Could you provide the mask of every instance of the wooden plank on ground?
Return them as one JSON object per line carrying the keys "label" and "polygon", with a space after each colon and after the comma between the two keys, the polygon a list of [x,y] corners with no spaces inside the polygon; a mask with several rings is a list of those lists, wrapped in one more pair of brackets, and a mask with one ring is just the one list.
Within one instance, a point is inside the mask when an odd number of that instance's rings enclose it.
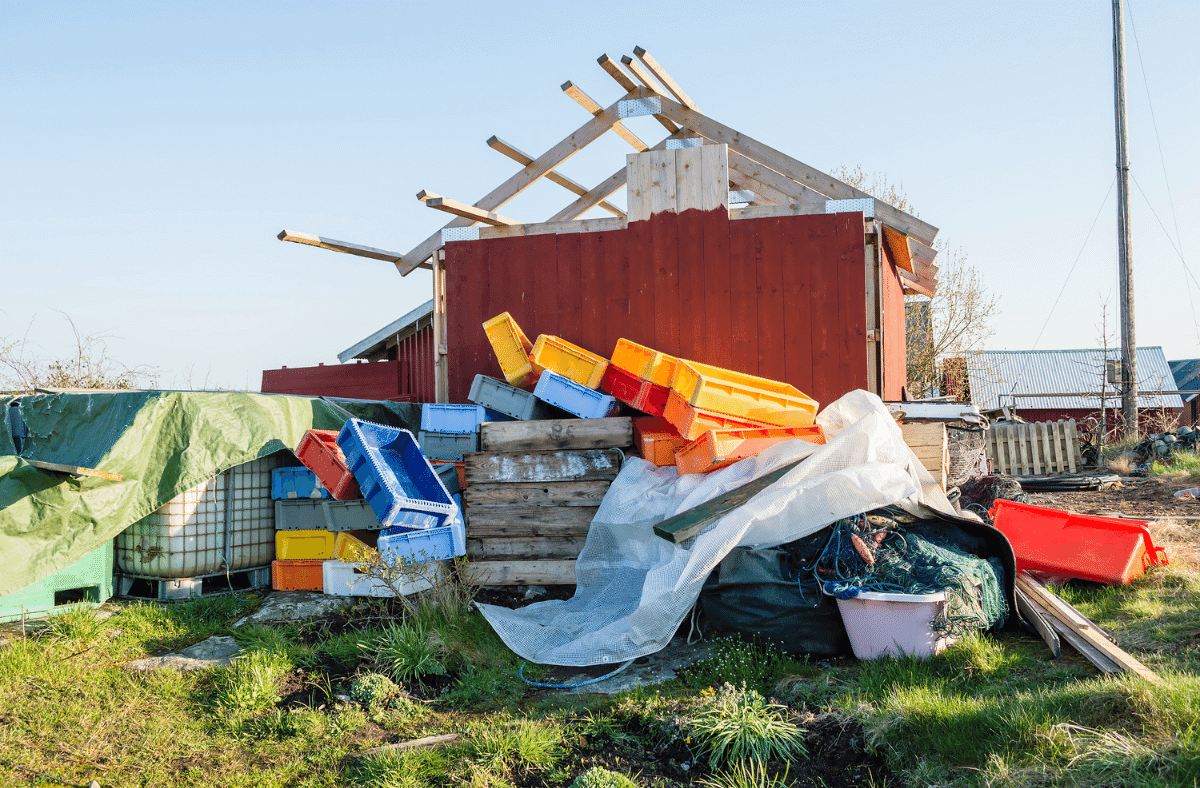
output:
{"label": "wooden plank on ground", "polygon": [[470,558],[518,558],[524,560],[576,559],[586,543],[586,534],[563,536],[533,536],[523,535],[507,537],[474,538],[468,537],[466,541],[466,555]]}
{"label": "wooden plank on ground", "polygon": [[480,430],[480,449],[485,452],[503,452],[569,450],[624,447],[632,446],[632,419],[628,417],[610,417],[593,419],[566,419],[496,422],[484,423]]}
{"label": "wooden plank on ground", "polygon": [[1039,633],[1050,649],[1053,657],[1058,658],[1061,654],[1060,638],[1049,622],[1047,612],[1039,606],[1022,590],[1018,588],[1015,592],[1016,603],[1021,616]]}
{"label": "wooden plank on ground", "polygon": [[369,757],[381,754],[414,749],[420,749],[440,746],[458,741],[461,736],[456,733],[426,737],[402,742],[377,746],[353,755],[353,757],[360,758]]}
{"label": "wooden plank on ground", "polygon": [[713,499],[665,520],[653,527],[655,534],[671,542],[679,543],[699,533],[706,527],[732,511],[748,502],[755,496],[772,485],[802,462],[797,460]]}
{"label": "wooden plank on ground", "polygon": [[582,481],[574,482],[484,484],[468,485],[462,492],[463,504],[470,509],[481,507],[534,506],[551,507],[595,507],[599,505],[611,484],[607,481]]}
{"label": "wooden plank on ground", "polygon": [[526,561],[471,561],[466,569],[470,583],[481,585],[576,585],[575,560],[528,560]]}
{"label": "wooden plank on ground", "polygon": [[574,451],[498,453],[470,453],[465,456],[465,477],[468,484],[512,482],[555,482],[601,480],[611,480],[615,478],[623,461],[623,452],[618,449],[590,449]]}
{"label": "wooden plank on ground", "polygon": [[105,479],[111,481],[122,481],[124,476],[81,466],[62,464],[30,459],[24,459],[28,464],[39,469],[67,474]]}

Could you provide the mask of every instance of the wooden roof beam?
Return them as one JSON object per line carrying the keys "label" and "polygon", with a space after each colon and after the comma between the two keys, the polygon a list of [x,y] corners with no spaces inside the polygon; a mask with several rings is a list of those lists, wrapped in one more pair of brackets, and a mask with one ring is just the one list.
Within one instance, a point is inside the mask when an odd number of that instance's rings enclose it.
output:
{"label": "wooden roof beam", "polygon": [[670,93],[681,105],[699,112],[699,108],[656,60],[643,48],[635,45],[634,54],[644,66]]}
{"label": "wooden roof beam", "polygon": [[346,254],[391,262],[399,267],[408,261],[399,253],[327,238],[311,234],[285,230],[280,231],[277,236],[279,240],[317,247]]}
{"label": "wooden roof beam", "polygon": [[495,226],[503,226],[520,224],[519,221],[490,212],[422,189],[416,196],[428,207],[443,211],[470,220]]}
{"label": "wooden roof beam", "polygon": [[[487,141],[488,146],[524,166],[528,166],[534,161],[531,156],[493,135]],[[585,196],[589,190],[581,184],[553,170],[545,174],[547,179],[565,188],[578,196]],[[596,206],[618,217],[624,217],[626,212],[606,201],[602,201]]]}
{"label": "wooden roof beam", "polygon": [[617,62],[613,60],[605,53],[597,59],[598,64],[617,82],[620,87],[628,93],[638,88],[636,83],[628,77],[620,67]]}
{"label": "wooden roof beam", "polygon": [[731,171],[735,171],[743,178],[751,182],[748,188],[778,204],[786,204],[794,202],[820,204],[823,210],[826,197],[803,185],[731,149],[729,153],[729,162]]}
{"label": "wooden roof beam", "polygon": [[[498,186],[472,206],[487,212],[493,211],[514,198],[534,183],[606,132],[618,119],[617,104],[614,103],[533,161],[533,162]],[[400,271],[405,275],[413,270],[442,245],[441,230],[474,225],[475,221],[462,217],[456,217],[404,256],[406,261]],[[620,100],[649,97],[649,91],[638,88]],[[597,204],[599,200],[588,206]]]}
{"label": "wooden roof beam", "polygon": [[909,272],[901,268],[896,268],[897,272],[901,281],[905,294],[918,294],[927,296],[931,298],[936,295],[937,285],[937,281],[920,276]]}
{"label": "wooden roof beam", "polygon": [[[589,96],[569,80],[561,86],[562,91],[595,116],[602,112],[602,108]],[[649,150],[649,146],[620,122],[613,124],[613,131],[637,150],[643,152]]]}
{"label": "wooden roof beam", "polygon": [[[661,96],[662,114],[684,127],[716,142],[728,144],[730,149],[764,165],[811,189],[832,199],[875,199],[870,195],[714,120],[700,113],[685,107],[665,96]],[[875,208],[877,216],[881,221],[927,245],[932,243],[938,232],[936,227],[876,199]]]}
{"label": "wooden roof beam", "polygon": [[[621,63],[641,81],[645,88],[662,97],[666,98],[666,93],[656,85],[653,77],[638,63],[628,56],[622,56]],[[679,127],[670,119],[660,114],[655,114],[655,119],[669,132],[673,134],[679,131]]]}

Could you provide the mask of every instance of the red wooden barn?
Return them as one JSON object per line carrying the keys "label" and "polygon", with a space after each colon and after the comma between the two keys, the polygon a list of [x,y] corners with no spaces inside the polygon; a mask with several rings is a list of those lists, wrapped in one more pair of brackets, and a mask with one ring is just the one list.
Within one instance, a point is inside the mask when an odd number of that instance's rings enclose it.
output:
{"label": "red wooden barn", "polygon": [[[434,292],[427,330],[418,319],[392,324],[343,353],[341,359],[394,359],[398,395],[426,401],[464,402],[475,374],[501,375],[481,323],[509,311],[529,336],[551,333],[606,357],[622,337],[666,353],[790,383],[824,404],[860,387],[899,400],[906,375],[904,294],[932,295],[936,287],[932,226],[706,116],[648,54],[636,49],[638,60],[624,58],[625,69],[605,55],[599,62],[624,90],[624,96],[604,109],[568,82],[563,89],[593,115],[584,125],[536,159],[493,137],[488,143],[523,166],[510,178],[471,206],[424,190],[418,196],[427,206],[455,215],[445,227],[405,255],[285,230],[280,239],[393,262],[405,276],[418,267],[434,268]],[[555,171],[555,167],[609,130],[616,133],[636,150],[613,175],[590,189]],[[544,223],[522,223],[495,212],[541,177],[570,190],[577,198]],[[638,116],[651,116],[665,129],[666,137],[655,144],[642,141],[621,121]],[[623,189],[627,198],[624,211],[607,200]],[[406,349],[400,337],[428,337]],[[612,216],[580,219],[594,208]],[[322,368],[331,380],[342,367]]]}

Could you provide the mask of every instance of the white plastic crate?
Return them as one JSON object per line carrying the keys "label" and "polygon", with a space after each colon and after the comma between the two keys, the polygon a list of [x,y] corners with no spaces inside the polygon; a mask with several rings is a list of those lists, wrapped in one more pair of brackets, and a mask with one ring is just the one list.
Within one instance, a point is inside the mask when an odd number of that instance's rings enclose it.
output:
{"label": "white plastic crate", "polygon": [[[359,571],[357,563],[329,560],[322,564],[323,592],[328,595],[358,597],[392,597],[396,595],[381,579]],[[432,588],[434,581],[439,577],[442,570],[439,564],[434,571],[423,569],[418,576],[397,585],[400,593],[405,596]]]}

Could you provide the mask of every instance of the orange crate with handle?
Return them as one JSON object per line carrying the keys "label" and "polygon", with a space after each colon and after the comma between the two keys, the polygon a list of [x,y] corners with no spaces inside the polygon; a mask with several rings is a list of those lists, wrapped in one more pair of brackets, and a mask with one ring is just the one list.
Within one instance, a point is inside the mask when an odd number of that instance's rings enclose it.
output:
{"label": "orange crate with handle", "polygon": [[663,416],[678,432],[684,439],[691,441],[700,437],[709,430],[726,430],[747,429],[769,427],[773,425],[732,417],[692,406],[677,391],[671,390],[668,396]]}
{"label": "orange crate with handle", "polygon": [[679,359],[638,344],[621,337],[617,343],[612,355],[611,364],[635,376],[660,386],[669,386]]}
{"label": "orange crate with handle", "polygon": [[822,428],[818,424],[807,427],[752,429],[721,431],[713,430],[707,431],[699,438],[689,443],[676,454],[676,465],[680,474],[695,473],[705,473],[725,467],[745,458],[755,456],[771,446],[786,441],[797,439],[820,445],[826,442]]}
{"label": "orange crate with handle", "polygon": [[323,560],[274,560],[271,565],[272,589],[286,591],[323,591],[323,578],[322,574]]}
{"label": "orange crate with handle", "polygon": [[689,443],[662,417],[641,417],[633,419],[634,443],[643,459],[659,467],[674,466],[676,462],[676,452]]}
{"label": "orange crate with handle", "polygon": [[528,386],[536,383],[538,372],[534,370],[530,357],[533,347],[529,340],[507,311],[481,324],[492,347],[507,382],[514,386]]}

